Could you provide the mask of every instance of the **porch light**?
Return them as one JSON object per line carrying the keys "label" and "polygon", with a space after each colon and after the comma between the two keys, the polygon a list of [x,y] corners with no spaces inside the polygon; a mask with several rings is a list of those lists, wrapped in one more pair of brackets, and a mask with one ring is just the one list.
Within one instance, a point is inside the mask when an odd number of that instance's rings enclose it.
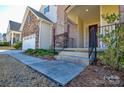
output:
{"label": "porch light", "polygon": [[84,10],[87,12],[90,10],[86,9]]}

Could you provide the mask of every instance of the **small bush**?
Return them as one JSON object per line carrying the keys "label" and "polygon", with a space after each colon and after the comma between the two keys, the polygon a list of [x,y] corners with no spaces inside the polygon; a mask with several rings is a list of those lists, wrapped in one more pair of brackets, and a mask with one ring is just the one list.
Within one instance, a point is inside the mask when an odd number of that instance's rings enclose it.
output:
{"label": "small bush", "polygon": [[9,46],[9,42],[0,42],[0,46]]}
{"label": "small bush", "polygon": [[25,51],[25,53],[31,55],[40,57],[41,56],[53,56],[58,53],[54,53],[54,51],[52,50],[39,49],[29,49]]}
{"label": "small bush", "polygon": [[21,49],[22,47],[22,42],[16,42],[18,43],[14,43],[13,46],[15,49]]}

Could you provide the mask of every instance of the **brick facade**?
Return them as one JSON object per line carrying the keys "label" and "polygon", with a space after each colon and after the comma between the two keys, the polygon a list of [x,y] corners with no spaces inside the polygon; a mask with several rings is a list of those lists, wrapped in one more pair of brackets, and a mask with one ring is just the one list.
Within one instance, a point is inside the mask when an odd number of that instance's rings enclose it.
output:
{"label": "brick facade", "polygon": [[[29,11],[28,15],[27,15],[26,20],[24,24],[24,26],[22,32],[22,38],[30,35],[35,34],[36,36],[36,38],[35,41],[36,39],[35,43],[36,41],[35,46],[37,49],[39,46],[39,21],[35,15],[30,11]],[[28,16],[29,16],[30,16],[30,20],[28,20]]]}
{"label": "brick facade", "polygon": [[58,5],[57,8],[57,19],[56,32],[56,38],[55,43],[56,41],[56,47],[66,47],[67,37],[67,17],[65,12],[66,8],[70,5]]}
{"label": "brick facade", "polygon": [[65,9],[69,6],[67,5],[58,5],[57,8],[57,23],[60,24],[64,24],[65,20],[64,21],[65,17]]}

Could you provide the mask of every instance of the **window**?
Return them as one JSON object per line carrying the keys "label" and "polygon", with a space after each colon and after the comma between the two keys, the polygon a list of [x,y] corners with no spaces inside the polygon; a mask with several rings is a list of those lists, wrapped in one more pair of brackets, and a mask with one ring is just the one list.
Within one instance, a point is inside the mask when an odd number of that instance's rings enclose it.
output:
{"label": "window", "polygon": [[32,20],[32,17],[30,16],[27,17],[27,21],[29,24]]}
{"label": "window", "polygon": [[49,6],[48,6],[44,8],[44,14],[46,14],[46,12],[49,12]]}

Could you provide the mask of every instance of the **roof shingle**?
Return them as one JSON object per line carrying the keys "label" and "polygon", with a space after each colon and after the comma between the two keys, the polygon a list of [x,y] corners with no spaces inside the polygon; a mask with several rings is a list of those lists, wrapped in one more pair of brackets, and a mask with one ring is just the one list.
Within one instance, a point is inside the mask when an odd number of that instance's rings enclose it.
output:
{"label": "roof shingle", "polygon": [[45,16],[45,15],[38,11],[28,6],[28,8],[32,10],[37,16],[48,21],[54,23],[49,19]]}
{"label": "roof shingle", "polygon": [[10,30],[19,31],[21,24],[22,23],[15,22],[10,20],[9,22],[10,26]]}

